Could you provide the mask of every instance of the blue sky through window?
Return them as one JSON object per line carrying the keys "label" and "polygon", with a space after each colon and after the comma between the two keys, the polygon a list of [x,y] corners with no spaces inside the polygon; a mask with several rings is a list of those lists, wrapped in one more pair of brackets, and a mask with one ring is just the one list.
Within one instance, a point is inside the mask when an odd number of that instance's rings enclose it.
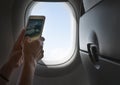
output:
{"label": "blue sky through window", "polygon": [[42,59],[44,62],[45,63],[57,64],[62,63],[66,61],[67,58],[68,60],[71,56],[68,57],[69,53],[70,54],[73,44],[72,31],[73,27],[72,29],[73,21],[72,23],[73,16],[71,11],[65,3],[50,3],[44,2],[40,2],[38,3],[34,6],[32,12],[31,10],[31,15],[42,15],[46,16],[45,25],[44,24],[43,34],[44,38],[45,36],[44,49],[44,58]]}

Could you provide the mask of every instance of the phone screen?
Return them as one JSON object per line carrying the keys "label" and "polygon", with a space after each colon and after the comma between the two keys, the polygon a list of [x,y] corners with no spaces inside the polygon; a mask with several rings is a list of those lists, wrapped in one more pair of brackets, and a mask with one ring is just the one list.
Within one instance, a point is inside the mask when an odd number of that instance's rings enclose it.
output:
{"label": "phone screen", "polygon": [[29,19],[26,30],[25,36],[28,36],[34,40],[35,40],[35,39],[40,37],[40,35],[42,35],[43,26],[44,24],[44,19]]}

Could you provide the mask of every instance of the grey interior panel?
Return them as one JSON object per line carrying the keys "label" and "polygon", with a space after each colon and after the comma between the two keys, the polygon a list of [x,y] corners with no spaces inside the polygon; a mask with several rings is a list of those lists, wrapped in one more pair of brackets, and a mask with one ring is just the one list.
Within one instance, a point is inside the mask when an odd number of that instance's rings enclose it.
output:
{"label": "grey interior panel", "polygon": [[83,52],[79,52],[81,53],[81,57],[83,64],[83,65],[85,68],[87,72],[89,82],[91,82],[88,84],[93,85],[120,85],[120,79],[119,81],[120,77],[120,73],[119,75],[120,70],[120,66],[119,66],[115,64],[109,63],[111,62],[101,61],[103,60],[99,61],[100,69],[96,69],[95,66],[91,61],[91,59],[90,59],[88,54]]}
{"label": "grey interior panel", "polygon": [[47,84],[52,85],[89,85],[89,82],[87,77],[85,76],[87,76],[83,67],[82,65],[83,64],[79,65],[80,66],[74,69],[70,72],[68,71],[69,72],[65,74],[58,77],[41,77],[36,75],[34,78],[34,85],[49,85]]}
{"label": "grey interior panel", "polygon": [[98,41],[99,51],[101,55],[103,55],[116,58],[116,59],[120,59],[120,49],[119,45],[120,41],[119,37],[120,33],[120,28],[119,30],[120,26],[119,24],[120,22],[120,13],[119,9],[120,5],[120,1],[114,1],[114,2],[111,0],[106,0],[104,1],[86,13],[80,18],[80,49],[87,51],[87,44],[89,43],[93,43],[95,42],[92,42],[96,40],[93,40],[92,35],[94,33],[96,34]]}
{"label": "grey interior panel", "polygon": [[103,0],[83,0],[83,4],[84,4],[85,11],[88,11],[89,10],[102,1]]}
{"label": "grey interior panel", "polygon": [[[120,80],[119,82],[120,77],[120,73],[119,75],[120,69],[120,48],[120,41],[119,37],[120,33],[120,12],[119,10],[120,6],[120,1],[118,0],[112,1],[114,0],[105,0],[103,1],[88,11],[83,15],[81,16],[80,21],[80,51],[82,62],[86,70],[89,77],[90,83],[90,85],[120,85]],[[99,61],[95,63],[94,64],[90,56],[90,54],[88,48],[88,44],[90,44],[91,43],[97,46],[98,48],[99,53],[98,58],[99,56]],[[97,66],[101,67],[98,69],[95,67]]]}

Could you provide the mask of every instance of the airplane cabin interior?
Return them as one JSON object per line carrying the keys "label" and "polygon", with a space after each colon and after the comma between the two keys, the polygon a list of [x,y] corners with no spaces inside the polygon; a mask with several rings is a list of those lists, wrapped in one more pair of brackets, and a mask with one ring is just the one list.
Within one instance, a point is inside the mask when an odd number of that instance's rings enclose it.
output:
{"label": "airplane cabin interior", "polygon": [[[70,54],[69,59],[64,62],[55,64],[47,64],[43,61],[37,64],[37,66],[35,70],[33,82],[33,85],[120,85],[120,38],[119,40],[120,32],[120,13],[119,9],[120,5],[120,1],[118,0],[64,0],[1,0],[0,3],[0,67],[2,67],[9,58],[10,57],[8,57],[11,51],[13,46],[17,39],[20,33],[22,28],[26,27],[27,20],[33,7],[36,3],[65,3],[69,8],[72,12],[73,18],[72,22],[74,22],[72,31],[74,35],[73,36],[72,35],[74,44],[73,45],[74,48],[71,55]],[[20,68],[15,70],[16,71],[12,73],[11,79],[8,85],[17,85],[20,72],[22,68],[22,65]],[[51,13],[55,13],[57,11],[51,10],[50,9]],[[57,17],[61,17],[63,21],[65,21],[62,15]],[[63,40],[63,42],[67,42],[67,40]],[[58,37],[55,34],[54,37]],[[51,44],[53,47],[55,44]],[[46,43],[51,43],[49,42],[44,42]],[[64,38],[64,34],[60,34],[63,35]],[[55,21],[52,22],[56,23]]]}

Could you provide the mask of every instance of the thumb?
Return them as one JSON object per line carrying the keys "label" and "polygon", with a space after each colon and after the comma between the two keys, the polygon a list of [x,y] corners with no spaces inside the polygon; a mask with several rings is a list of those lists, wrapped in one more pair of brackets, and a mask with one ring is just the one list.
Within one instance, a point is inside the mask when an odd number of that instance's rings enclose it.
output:
{"label": "thumb", "polygon": [[25,33],[25,29],[23,29],[18,38],[16,42],[17,45],[20,45],[24,38]]}

